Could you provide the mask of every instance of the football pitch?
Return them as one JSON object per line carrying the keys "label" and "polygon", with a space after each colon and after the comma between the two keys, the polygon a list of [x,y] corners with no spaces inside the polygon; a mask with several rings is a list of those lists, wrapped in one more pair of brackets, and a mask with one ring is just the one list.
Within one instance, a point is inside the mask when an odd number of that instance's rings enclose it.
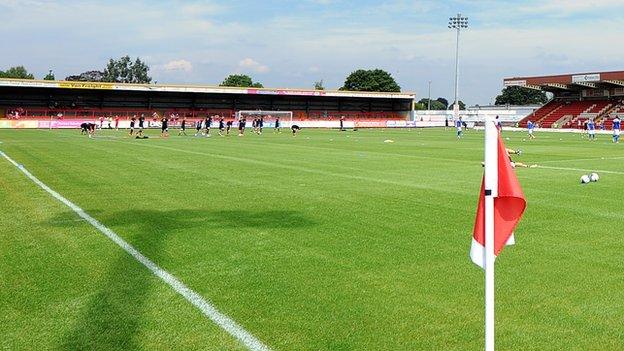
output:
{"label": "football pitch", "polygon": [[[458,142],[451,129],[337,131],[304,129],[295,139],[289,133],[222,137],[178,137],[175,129],[169,139],[160,139],[158,130],[147,131],[148,140],[129,139],[124,131],[101,131],[93,141],[73,130],[0,130],[0,150],[51,189],[66,198],[272,350],[480,350],[483,346],[483,273],[468,257],[478,193],[482,176],[483,132],[470,131]],[[0,157],[0,348],[20,350],[67,349],[98,350],[243,350],[247,347],[93,225],[43,189],[5,158]],[[539,133],[536,140],[524,142],[525,132],[505,132],[507,146],[524,152],[513,160],[540,166],[516,171],[529,205],[516,231],[516,245],[505,249],[496,262],[496,345],[502,350],[624,350],[624,209],[624,145],[613,145],[608,134],[591,143],[577,134]],[[579,176],[597,171],[601,180],[581,186]]]}

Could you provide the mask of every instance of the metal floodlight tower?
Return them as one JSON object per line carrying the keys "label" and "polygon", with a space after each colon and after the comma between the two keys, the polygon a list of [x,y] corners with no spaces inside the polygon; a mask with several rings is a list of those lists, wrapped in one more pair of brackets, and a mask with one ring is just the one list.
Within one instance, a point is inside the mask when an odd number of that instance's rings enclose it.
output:
{"label": "metal floodlight tower", "polygon": [[468,17],[462,17],[459,12],[455,17],[449,17],[448,28],[456,30],[456,45],[455,68],[455,96],[453,109],[454,113],[454,118],[457,119],[459,114],[458,95],[458,78],[459,72],[458,68],[459,56],[459,40],[460,30],[468,28]]}

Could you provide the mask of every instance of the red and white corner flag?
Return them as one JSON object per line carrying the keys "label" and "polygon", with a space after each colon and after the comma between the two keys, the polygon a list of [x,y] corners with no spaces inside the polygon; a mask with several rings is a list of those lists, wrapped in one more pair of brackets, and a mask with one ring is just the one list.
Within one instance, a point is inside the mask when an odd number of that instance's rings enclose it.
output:
{"label": "red and white corner flag", "polygon": [[495,351],[495,310],[494,267],[495,259],[505,245],[510,243],[513,231],[520,219],[526,207],[526,200],[510,163],[509,157],[499,132],[492,118],[486,118],[485,125],[485,160],[484,164],[485,168],[479,199],[470,254],[472,261],[485,269],[485,351]]}
{"label": "red and white corner flag", "polygon": [[510,245],[514,243],[513,231],[517,224],[521,218],[526,207],[526,199],[512,167],[504,144],[500,132],[496,131],[496,166],[486,164],[486,167],[490,166],[494,166],[496,171],[497,186],[497,190],[487,189],[485,185],[486,181],[484,174],[481,186],[473,234],[473,238],[470,253],[471,260],[484,269],[485,264],[485,218],[486,214],[485,207],[486,190],[491,190],[489,192],[494,199],[494,255],[497,257],[506,244]]}

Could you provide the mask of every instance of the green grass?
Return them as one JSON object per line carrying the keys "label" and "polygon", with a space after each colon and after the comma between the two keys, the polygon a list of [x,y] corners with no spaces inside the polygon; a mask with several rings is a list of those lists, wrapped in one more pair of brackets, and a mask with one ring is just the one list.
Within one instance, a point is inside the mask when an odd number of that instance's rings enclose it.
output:
{"label": "green grass", "polygon": [[[79,206],[211,302],[274,350],[481,350],[483,342],[483,272],[470,262],[468,253],[481,174],[483,133],[469,131],[464,140],[456,141],[451,130],[361,130],[356,133],[306,129],[295,139],[288,134],[219,138],[172,137],[143,140],[126,139],[124,133],[104,131],[93,141],[74,131],[0,130],[0,148],[42,181]],[[624,145],[612,145],[606,136],[591,144],[577,135],[540,133],[536,141],[523,141],[524,133],[506,132],[508,146],[525,150],[516,160],[555,168],[517,169],[529,206],[517,230],[517,246],[505,249],[497,261],[497,346],[502,350],[624,350],[624,249],[622,197],[624,186]],[[0,159],[0,349],[168,349],[237,350],[243,347],[121,249],[34,184],[4,159]],[[584,186],[577,183],[581,174],[598,169],[601,181]]]}

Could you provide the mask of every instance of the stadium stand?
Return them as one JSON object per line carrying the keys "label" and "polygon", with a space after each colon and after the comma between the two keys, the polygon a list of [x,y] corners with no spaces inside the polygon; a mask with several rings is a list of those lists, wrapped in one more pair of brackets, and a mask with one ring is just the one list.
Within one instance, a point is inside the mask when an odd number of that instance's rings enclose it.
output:
{"label": "stadium stand", "polygon": [[[53,118],[88,120],[96,120],[100,118],[118,117],[121,119],[128,119],[134,116],[144,115],[148,118],[152,118],[154,112],[160,116],[164,115],[169,116],[173,114],[179,117],[184,117],[192,119],[215,115],[221,116],[225,118],[234,118],[236,110],[228,109],[119,109],[112,108],[102,109],[92,108],[94,109],[52,109],[32,107],[8,107],[6,118],[10,119],[31,120],[48,119]],[[293,113],[293,118],[299,120],[337,120],[344,116],[346,119],[355,120],[369,120],[373,119],[396,120],[406,119],[399,113],[395,112],[375,111],[371,112],[353,111],[315,111],[295,110]]]}
{"label": "stadium stand", "polygon": [[278,111],[292,111],[293,120],[302,121],[334,121],[344,117],[350,120],[407,120],[410,116],[413,106],[415,95],[411,93],[379,92],[325,91],[298,89],[271,89],[198,86],[77,82],[0,79],[0,110],[4,111],[5,119],[15,119],[27,121],[60,119],[72,121],[81,120],[91,121],[118,116],[122,121],[143,114],[148,120],[152,119],[155,111],[159,116],[172,114],[189,119],[203,118],[209,115],[218,115],[228,118],[234,118],[237,111],[245,110]]}
{"label": "stadium stand", "polygon": [[624,71],[607,72],[586,73],[533,77],[520,77],[508,78],[504,80],[504,86],[520,86],[552,93],[553,99],[519,122],[519,127],[526,127],[528,121],[531,120],[543,128],[575,128],[582,127],[588,119],[594,119],[600,126],[603,122],[607,129],[611,127],[612,116],[624,114],[624,105],[622,101],[624,94]]}

